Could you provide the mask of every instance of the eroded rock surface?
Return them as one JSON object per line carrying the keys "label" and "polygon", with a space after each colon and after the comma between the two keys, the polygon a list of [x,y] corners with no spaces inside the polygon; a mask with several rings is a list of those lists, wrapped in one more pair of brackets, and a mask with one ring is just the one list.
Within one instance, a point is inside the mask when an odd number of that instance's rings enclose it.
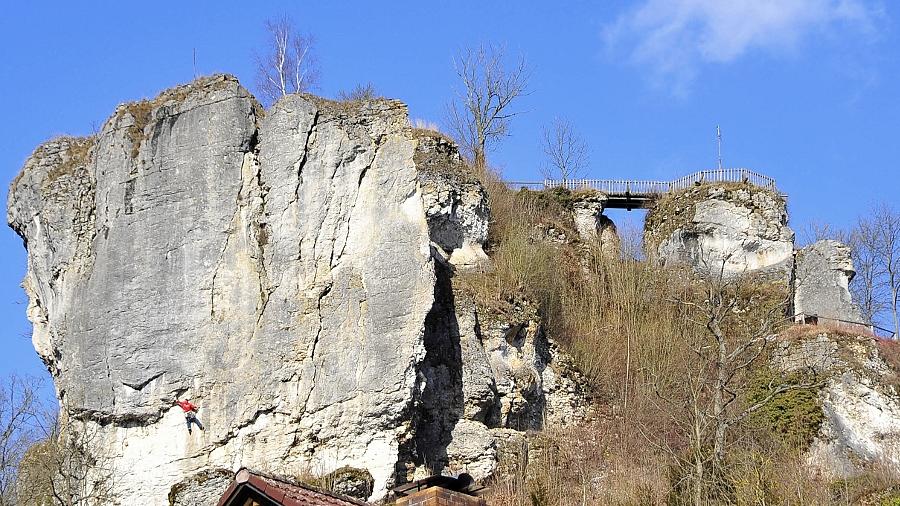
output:
{"label": "eroded rock surface", "polygon": [[[27,242],[29,268],[26,281],[36,348],[51,370],[64,408],[71,413],[96,417],[117,468],[118,491],[123,504],[163,504],[171,486],[200,468],[278,462],[285,468],[303,466],[325,473],[346,464],[370,471],[379,496],[393,479],[400,446],[412,435],[408,420],[419,389],[418,366],[424,355],[423,322],[431,307],[434,282],[429,236],[413,158],[416,144],[409,131],[405,105],[384,99],[350,106],[297,95],[283,98],[262,119],[255,99],[231,77],[215,77],[167,92],[152,102],[121,107],[105,125],[88,156],[73,162],[72,141],[56,141],[37,149],[10,193],[9,221]],[[189,436],[174,399],[187,397],[197,404],[208,430]]]}
{"label": "eroded rock surface", "polygon": [[687,264],[701,271],[718,272],[721,268],[728,277],[746,273],[767,274],[786,283],[790,280],[793,263],[793,247],[794,233],[788,226],[785,200],[774,192],[747,184],[704,184],[663,197],[648,214],[645,227],[645,247],[665,265]]}
{"label": "eroded rock surface", "polygon": [[806,247],[796,253],[794,312],[809,317],[821,318],[823,323],[863,322],[863,318],[857,305],[853,303],[849,287],[855,273],[849,247],[837,241],[831,240],[823,240]]}
{"label": "eroded rock surface", "polygon": [[[113,481],[119,504],[186,504],[213,496],[227,482],[222,471],[245,466],[290,475],[330,475],[351,468],[366,479],[342,484],[378,499],[394,484],[441,470],[470,469],[481,479],[493,472],[501,448],[524,438],[524,431],[579,419],[586,407],[581,383],[543,332],[533,310],[526,316],[490,318],[467,298],[454,296],[453,269],[433,257],[434,245],[445,250],[455,267],[481,262],[490,212],[483,187],[463,174],[454,145],[410,130],[405,105],[389,99],[335,103],[305,95],[286,96],[264,113],[254,98],[232,77],[218,76],[166,91],[154,100],[120,106],[94,139],[55,139],[36,149],[10,190],[8,222],[23,238],[28,250],[27,294],[35,348],[50,369],[66,416],[87,420],[113,467]],[[184,397],[198,405],[206,430],[186,433],[182,411],[172,403]],[[456,254],[475,251],[475,263]]]}
{"label": "eroded rock surface", "polygon": [[523,301],[507,302],[502,309],[480,307],[466,291],[456,286],[450,270],[439,265],[434,307],[426,322],[426,347],[428,351],[423,372],[427,379],[423,397],[416,419],[418,456],[428,465],[415,468],[454,473],[465,471],[478,480],[488,477],[497,469],[504,447],[510,444],[521,445],[527,431],[540,430],[546,426],[562,426],[579,422],[587,415],[588,405],[585,381],[545,333],[536,308]]}
{"label": "eroded rock surface", "polygon": [[582,240],[588,242],[598,242],[604,254],[613,257],[618,256],[620,251],[620,242],[616,226],[610,218],[603,214],[605,203],[607,198],[603,193],[577,198],[572,207],[572,215],[575,226]]}
{"label": "eroded rock surface", "polygon": [[426,215],[432,240],[441,250],[441,255],[457,268],[468,269],[488,266],[489,260],[483,249],[487,239],[490,216],[487,193],[481,184],[469,172],[454,143],[438,133],[425,130],[415,130],[417,140],[416,163],[423,196]]}
{"label": "eroded rock surface", "polygon": [[821,332],[802,338],[798,343],[783,343],[780,352],[776,354],[776,364],[784,372],[813,371],[825,382],[819,393],[824,419],[817,437],[809,448],[806,458],[807,465],[830,478],[848,478],[860,473],[868,465],[884,465],[895,468],[900,466],[900,396],[896,390],[897,372],[887,364],[878,346],[871,338]]}

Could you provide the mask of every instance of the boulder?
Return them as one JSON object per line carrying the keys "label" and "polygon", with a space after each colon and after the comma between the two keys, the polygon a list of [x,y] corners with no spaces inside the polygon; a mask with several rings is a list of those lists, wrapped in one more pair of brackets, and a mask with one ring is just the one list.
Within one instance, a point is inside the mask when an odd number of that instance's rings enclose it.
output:
{"label": "boulder", "polygon": [[793,266],[793,247],[794,233],[787,225],[786,201],[773,191],[743,183],[703,184],[662,197],[648,213],[645,225],[645,249],[663,265],[685,264],[701,272],[713,273],[722,272],[728,277],[749,273],[765,275],[785,283],[789,282]]}

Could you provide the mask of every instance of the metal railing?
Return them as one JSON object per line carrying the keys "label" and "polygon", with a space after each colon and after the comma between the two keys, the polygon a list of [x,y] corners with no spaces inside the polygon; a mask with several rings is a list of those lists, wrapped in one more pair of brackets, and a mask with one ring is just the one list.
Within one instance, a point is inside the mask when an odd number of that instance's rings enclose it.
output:
{"label": "metal railing", "polygon": [[541,182],[506,182],[512,188],[524,188],[536,190],[560,187],[575,191],[580,190],[594,190],[609,194],[630,194],[634,195],[649,194],[659,194],[686,189],[696,184],[720,182],[741,182],[776,191],[775,179],[744,168],[724,168],[696,172],[673,181],[590,179],[559,180],[547,179]]}

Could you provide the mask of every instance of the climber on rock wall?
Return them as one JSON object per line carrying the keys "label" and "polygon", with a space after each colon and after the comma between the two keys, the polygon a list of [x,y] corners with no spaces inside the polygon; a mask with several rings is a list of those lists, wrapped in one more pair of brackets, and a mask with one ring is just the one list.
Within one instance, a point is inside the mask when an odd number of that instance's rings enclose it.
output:
{"label": "climber on rock wall", "polygon": [[198,426],[201,431],[205,430],[203,426],[196,414],[198,407],[187,400],[180,401],[176,399],[175,403],[182,408],[185,414],[188,432],[191,435],[191,424],[194,423]]}

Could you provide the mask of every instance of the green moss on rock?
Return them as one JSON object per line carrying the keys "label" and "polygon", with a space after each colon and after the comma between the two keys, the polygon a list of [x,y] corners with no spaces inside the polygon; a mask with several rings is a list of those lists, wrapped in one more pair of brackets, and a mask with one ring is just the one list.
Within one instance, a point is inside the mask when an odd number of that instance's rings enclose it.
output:
{"label": "green moss on rock", "polygon": [[[804,449],[808,448],[818,434],[824,419],[824,415],[819,397],[821,387],[791,389],[777,395],[769,402],[752,414],[750,418],[751,425],[766,430],[775,438],[784,442],[793,447]],[[769,395],[771,385],[808,383],[811,379],[800,373],[794,373],[786,376],[769,368],[760,368],[752,381],[748,394],[748,405],[762,400]]]}

